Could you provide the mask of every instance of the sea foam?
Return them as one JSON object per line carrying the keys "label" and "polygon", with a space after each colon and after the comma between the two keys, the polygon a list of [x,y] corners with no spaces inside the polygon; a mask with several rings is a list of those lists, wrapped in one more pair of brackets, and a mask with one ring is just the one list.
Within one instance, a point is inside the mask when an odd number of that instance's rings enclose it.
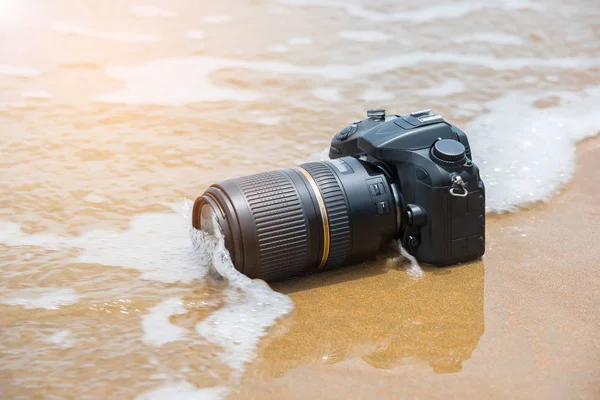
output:
{"label": "sea foam", "polygon": [[[175,212],[141,214],[133,217],[128,230],[95,230],[76,237],[58,236],[50,233],[38,234],[25,234],[18,224],[4,222],[0,223],[0,243],[10,246],[26,245],[57,249],[79,248],[81,252],[72,262],[110,265],[140,270],[140,278],[165,282],[187,282],[204,277],[212,267],[228,282],[223,288],[224,304],[197,324],[195,334],[171,323],[170,316],[187,312],[184,304],[179,297],[168,298],[150,309],[142,319],[143,341],[147,344],[158,346],[195,335],[210,343],[219,345],[218,356],[221,362],[233,369],[232,384],[242,377],[246,363],[252,360],[260,339],[278,319],[293,310],[293,302],[286,295],[272,291],[269,287],[240,274],[233,266],[222,237],[215,237],[191,227],[191,201],[172,206]],[[54,289],[37,288],[30,290],[4,293],[0,299],[0,303],[10,305],[22,305],[28,308],[54,308],[75,303],[80,297],[71,289]],[[145,395],[152,396],[175,390],[171,384]],[[215,391],[200,389],[198,395],[223,393],[224,388]]]}
{"label": "sea foam", "polygon": [[144,335],[142,339],[145,343],[157,346],[170,342],[183,339],[186,334],[185,329],[172,324],[169,319],[173,315],[183,314],[187,312],[185,307],[181,298],[170,298],[163,301],[149,310],[149,313],[144,316],[142,320],[142,326],[144,331]]}
{"label": "sea foam", "polygon": [[39,76],[41,74],[39,70],[31,68],[11,65],[0,65],[0,75],[15,77],[24,78],[30,78]]}
{"label": "sea foam", "polygon": [[152,35],[128,32],[102,32],[76,26],[72,24],[61,22],[56,22],[51,26],[54,30],[68,34],[72,34],[107,40],[111,40],[130,43],[147,42],[157,41],[156,37]]}
{"label": "sea foam", "polygon": [[148,391],[136,397],[136,400],[152,400],[175,399],[200,400],[216,400],[223,399],[229,390],[224,387],[220,387],[198,388],[188,382],[182,381],[177,382],[169,383]]}
{"label": "sea foam", "polygon": [[209,77],[213,72],[225,69],[244,69],[276,74],[290,74],[321,77],[334,80],[351,80],[368,77],[406,67],[427,64],[449,64],[468,65],[495,70],[519,70],[527,68],[546,68],[584,70],[588,68],[600,67],[600,57],[528,58],[524,57],[502,58],[486,55],[465,54],[446,52],[431,53],[425,52],[415,52],[401,55],[392,55],[352,65],[346,64],[300,65],[278,61],[253,61],[200,56],[194,57],[160,59],[134,66],[112,66],[105,71],[109,76],[123,81],[125,86],[117,91],[99,96],[96,101],[112,103],[139,104],[178,105],[189,103],[230,100],[239,101],[254,101],[262,97],[261,93],[249,89],[220,87],[213,83]]}
{"label": "sea foam", "polygon": [[[481,113],[463,128],[469,137],[475,163],[480,166],[482,178],[486,185],[487,210],[499,212],[509,211],[536,201],[549,199],[558,189],[570,180],[575,170],[575,144],[585,138],[597,135],[600,131],[600,115],[597,111],[600,106],[600,87],[593,87],[578,94],[557,92],[543,95],[532,95],[525,93],[511,93],[485,104],[486,111]],[[560,105],[544,108],[535,107],[536,101],[555,95],[560,101]]]}
{"label": "sea foam", "polygon": [[452,19],[462,17],[466,15],[480,10],[491,9],[522,10],[543,11],[546,7],[541,4],[529,1],[522,1],[516,0],[500,2],[485,1],[465,2],[458,2],[451,4],[443,4],[411,10],[403,7],[398,11],[391,10],[384,12],[370,10],[361,4],[353,4],[347,1],[329,0],[280,0],[281,3],[296,6],[310,6],[342,9],[349,15],[353,17],[378,22],[404,21],[412,23],[427,23],[442,19]]}
{"label": "sea foam", "polygon": [[148,5],[144,5],[142,6],[137,6],[132,8],[131,11],[132,14],[139,17],[156,17],[171,18],[177,15],[175,12]]}
{"label": "sea foam", "polygon": [[5,291],[0,298],[0,304],[11,305],[20,305],[27,309],[41,308],[48,309],[57,309],[63,306],[71,305],[77,302],[79,297],[73,288],[53,288],[40,287],[13,291]]}

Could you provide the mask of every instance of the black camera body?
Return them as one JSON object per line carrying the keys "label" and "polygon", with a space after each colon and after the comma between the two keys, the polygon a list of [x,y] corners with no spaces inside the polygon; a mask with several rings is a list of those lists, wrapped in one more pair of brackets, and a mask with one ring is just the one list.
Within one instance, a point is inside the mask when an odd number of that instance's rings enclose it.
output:
{"label": "black camera body", "polygon": [[400,239],[404,247],[420,261],[439,266],[468,261],[483,256],[485,244],[485,191],[477,166],[473,163],[468,140],[464,132],[427,110],[412,113],[406,116],[386,115],[384,110],[370,110],[367,119],[353,123],[334,136],[330,149],[330,160],[302,164],[296,167],[270,171],[226,180],[213,184],[195,201],[192,213],[193,226],[223,240],[235,269],[252,278],[274,281],[315,272],[324,271],[372,259],[394,239]]}
{"label": "black camera body", "polygon": [[[473,162],[468,139],[465,133],[429,110],[418,111],[407,115],[386,115],[384,110],[369,110],[367,119],[355,122],[342,130],[332,139],[329,156],[334,164],[338,158],[353,157],[375,165],[384,171],[391,184],[400,229],[397,234],[404,247],[420,261],[441,266],[472,260],[481,257],[485,250],[485,189],[477,167]],[[367,180],[373,203],[379,213],[384,212],[392,206],[383,201],[376,184],[371,186]]]}

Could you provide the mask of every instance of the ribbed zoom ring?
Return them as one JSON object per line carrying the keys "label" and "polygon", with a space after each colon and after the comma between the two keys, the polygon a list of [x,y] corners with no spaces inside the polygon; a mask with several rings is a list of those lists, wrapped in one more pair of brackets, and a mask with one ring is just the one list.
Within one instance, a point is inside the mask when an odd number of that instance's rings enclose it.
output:
{"label": "ribbed zoom ring", "polygon": [[300,274],[304,271],[307,260],[308,238],[308,226],[300,197],[293,183],[287,175],[279,170],[252,175],[232,180],[244,195],[249,206],[256,229],[256,238],[258,253],[258,262],[260,270],[257,275],[267,281],[279,279]]}
{"label": "ribbed zoom ring", "polygon": [[327,212],[330,234],[330,248],[328,260],[323,268],[327,269],[339,267],[345,263],[351,251],[352,241],[349,208],[345,194],[342,189],[332,170],[324,163],[320,162],[301,164],[302,166],[313,178],[319,187]]}

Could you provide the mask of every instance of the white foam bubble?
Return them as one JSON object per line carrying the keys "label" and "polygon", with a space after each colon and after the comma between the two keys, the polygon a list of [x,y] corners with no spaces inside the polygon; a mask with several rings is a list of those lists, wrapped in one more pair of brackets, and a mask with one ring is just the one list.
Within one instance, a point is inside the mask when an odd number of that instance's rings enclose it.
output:
{"label": "white foam bubble", "polygon": [[303,37],[298,37],[289,39],[286,43],[293,46],[304,45],[309,45],[313,43],[313,40],[309,37],[301,36]]}
{"label": "white foam bubble", "polygon": [[539,81],[539,77],[535,76],[528,75],[530,76],[524,76],[523,81],[526,83],[535,83]]}
{"label": "white foam bubble", "polygon": [[271,116],[267,117],[261,117],[256,120],[259,123],[265,125],[275,125],[279,124],[282,120],[282,118],[280,117]]}
{"label": "white foam bubble", "polygon": [[326,87],[322,87],[312,91],[312,94],[316,97],[324,101],[329,102],[340,102],[345,100],[345,99],[340,92],[339,88]]}
{"label": "white foam bubble", "polygon": [[5,292],[0,299],[0,304],[13,305],[19,305],[23,306],[27,309],[41,308],[46,309],[57,309],[63,306],[71,305],[77,302],[79,297],[73,288],[51,288],[39,287],[34,288]]}
{"label": "white foam bubble", "polygon": [[72,347],[75,342],[75,338],[70,330],[60,330],[45,339],[46,342],[53,344],[59,347],[66,348]]}
{"label": "white foam bubble", "polygon": [[187,34],[188,37],[194,39],[202,40],[206,38],[206,34],[202,31],[199,31],[196,30],[192,31],[188,31]]}
{"label": "white foam bubble", "polygon": [[270,73],[321,76],[329,79],[348,80],[379,74],[405,67],[420,65],[427,63],[440,64],[452,63],[478,66],[495,70],[517,70],[525,68],[560,68],[580,70],[600,66],[600,58],[586,57],[551,58],[546,59],[530,58],[496,58],[491,56],[454,53],[440,53],[417,52],[400,55],[393,55],[385,58],[370,60],[358,65],[336,64],[314,65],[300,65],[277,61],[250,61],[198,56],[197,57],[161,59],[136,66],[110,66],[106,71],[109,76],[123,80],[126,86],[115,92],[97,97],[97,101],[116,103],[178,105],[195,102],[232,100],[239,101],[254,101],[261,97],[260,93],[246,89],[217,87],[209,78],[212,72],[227,68],[248,69]]}
{"label": "white foam bubble", "polygon": [[40,71],[32,68],[23,67],[11,65],[5,65],[0,65],[0,75],[10,76],[12,77],[29,78],[36,77],[40,75]]}
{"label": "white foam bubble", "polygon": [[361,4],[354,4],[349,2],[336,0],[279,0],[284,4],[298,6],[314,6],[343,9],[348,15],[358,18],[381,22],[404,21],[414,23],[426,23],[442,19],[450,19],[459,18],[471,13],[481,10],[490,9],[523,10],[531,10],[540,12],[545,10],[545,6],[541,4],[529,1],[521,1],[517,0],[498,2],[485,2],[481,1],[471,2],[460,2],[449,4],[443,4],[411,10],[404,8],[400,11],[391,12],[387,11],[382,12],[369,10]]}
{"label": "white foam bubble", "polygon": [[94,203],[101,203],[108,202],[110,201],[106,198],[99,195],[95,193],[90,193],[86,195],[83,200],[87,202]]}
{"label": "white foam bubble", "polygon": [[463,82],[459,80],[450,78],[451,79],[447,79],[440,84],[432,86],[428,88],[421,89],[415,90],[418,95],[430,97],[443,97],[462,92],[464,92],[466,88]]}
{"label": "white foam bubble", "polygon": [[380,89],[366,89],[360,96],[361,99],[366,102],[376,102],[391,101],[395,99],[396,97],[394,94]]}
{"label": "white foam bubble", "polygon": [[148,5],[144,5],[140,6],[132,7],[131,12],[132,14],[139,17],[158,17],[171,18],[177,15],[175,12],[159,8],[154,6]]}
{"label": "white foam bubble", "polygon": [[560,98],[560,105],[546,108],[536,108],[533,103],[543,97],[522,93],[508,94],[485,105],[488,112],[482,113],[464,127],[469,137],[474,159],[481,170],[482,178],[486,185],[487,207],[489,211],[509,211],[532,202],[550,198],[558,189],[570,180],[575,169],[575,144],[582,139],[596,135],[600,130],[600,115],[597,111],[600,106],[600,87],[595,87],[578,94],[568,93],[548,93],[547,96],[556,96]]}
{"label": "white foam bubble", "polygon": [[76,26],[72,24],[60,22],[55,22],[52,26],[53,29],[64,33],[84,36],[107,40],[111,40],[130,43],[147,42],[156,41],[157,39],[154,35],[126,32],[102,32]]}
{"label": "white foam bubble", "polygon": [[285,53],[289,51],[289,47],[284,45],[279,44],[275,44],[273,45],[269,45],[267,48],[268,51],[274,53]]}
{"label": "white foam bubble", "polygon": [[50,99],[54,96],[48,92],[40,90],[35,90],[37,91],[30,91],[22,92],[21,95],[22,97],[27,99],[44,100]]}
{"label": "white foam bubble", "polygon": [[397,241],[397,246],[401,255],[408,260],[408,264],[405,268],[406,274],[414,278],[422,278],[424,275],[424,271],[423,271],[415,257],[410,254],[402,245],[401,241]]}
{"label": "white foam bubble", "polygon": [[170,383],[144,393],[136,397],[136,400],[162,400],[166,399],[179,400],[219,400],[225,397],[229,390],[224,387],[219,387],[197,388],[188,382],[181,381],[179,382]]}
{"label": "white foam bubble", "polygon": [[338,36],[344,39],[362,42],[377,42],[386,41],[390,39],[390,35],[380,31],[366,30],[345,30],[338,33]]}
{"label": "white foam bubble", "polygon": [[156,346],[160,346],[166,343],[183,339],[186,334],[186,330],[171,323],[169,319],[171,315],[185,314],[187,311],[181,298],[170,298],[149,309],[149,313],[143,316],[142,321],[142,326],[144,333],[142,340],[147,344]]}
{"label": "white foam bubble", "polygon": [[212,15],[209,15],[201,19],[201,22],[213,24],[220,23],[230,22],[233,18],[229,15],[221,14],[216,14]]}
{"label": "white foam bubble", "polygon": [[520,37],[503,33],[491,32],[480,32],[478,33],[472,33],[465,35],[456,36],[452,38],[453,42],[461,44],[464,43],[477,42],[493,44],[510,45],[521,45],[526,42]]}

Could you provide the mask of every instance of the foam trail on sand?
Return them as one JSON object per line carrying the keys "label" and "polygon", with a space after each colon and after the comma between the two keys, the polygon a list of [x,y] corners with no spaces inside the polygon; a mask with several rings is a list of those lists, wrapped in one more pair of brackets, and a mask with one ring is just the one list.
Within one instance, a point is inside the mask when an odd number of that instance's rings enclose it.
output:
{"label": "foam trail on sand", "polygon": [[[254,357],[256,349],[261,337],[265,335],[268,328],[274,324],[277,319],[290,312],[293,308],[293,303],[289,297],[271,290],[268,286],[253,280],[238,272],[233,265],[228,252],[225,248],[223,236],[219,234],[214,239],[216,243],[212,264],[218,273],[227,280],[230,287],[237,289],[228,291],[226,304],[196,325],[196,331],[207,340],[218,345],[223,349],[219,355],[221,360],[235,370],[234,379],[240,379],[244,370],[244,365]],[[215,220],[214,226],[219,226]]]}
{"label": "foam trail on sand", "polygon": [[148,5],[143,6],[138,6],[131,9],[131,13],[136,16],[141,17],[156,17],[171,18],[177,15],[175,12]]}
{"label": "foam trail on sand", "polygon": [[27,309],[41,308],[46,309],[57,309],[63,306],[71,305],[77,302],[79,297],[73,288],[51,288],[39,287],[14,291],[10,291],[2,294],[0,298],[0,304],[11,305],[19,305],[23,306]]}
{"label": "foam trail on sand", "polygon": [[[575,169],[575,144],[585,138],[597,135],[600,131],[600,113],[596,112],[600,104],[600,86],[588,89],[579,94],[569,93],[549,93],[544,96],[536,96],[523,93],[512,93],[487,103],[484,107],[490,111],[481,113],[464,127],[469,137],[475,163],[480,167],[482,178],[486,186],[486,210],[500,212],[509,211],[536,201],[547,200],[560,188],[570,181]],[[560,99],[560,105],[544,108],[535,107],[536,102],[552,96]]]}
{"label": "foam trail on sand", "polygon": [[12,77],[29,78],[36,77],[40,75],[40,71],[32,68],[21,67],[12,65],[0,65],[0,75],[10,76]]}
{"label": "foam trail on sand", "polygon": [[157,41],[156,37],[152,35],[127,32],[102,32],[76,26],[75,25],[61,22],[55,22],[52,26],[53,29],[67,34],[72,34],[86,36],[101,39],[132,43]]}
{"label": "foam trail on sand", "polygon": [[231,16],[223,14],[215,14],[213,15],[209,15],[201,19],[201,22],[205,23],[214,24],[228,22],[232,20],[233,19]]}
{"label": "foam trail on sand", "polygon": [[206,38],[206,34],[202,31],[192,30],[194,31],[188,31],[187,34],[188,37],[193,39],[202,40]]}
{"label": "foam trail on sand", "polygon": [[430,88],[419,89],[415,91],[418,95],[430,97],[443,97],[458,93],[464,92],[466,88],[463,82],[459,80],[450,78],[446,80],[439,84],[431,86]]}
{"label": "foam trail on sand", "polygon": [[21,95],[24,98],[29,99],[42,100],[46,100],[50,99],[54,96],[53,95],[45,91],[39,90],[35,91],[30,91],[22,92]]}
{"label": "foam trail on sand", "polygon": [[183,304],[182,298],[169,298],[149,310],[149,313],[142,318],[142,327],[144,331],[144,335],[142,339],[145,343],[157,346],[170,342],[183,339],[186,333],[186,330],[171,323],[169,319],[171,315],[185,314],[187,311]]}
{"label": "foam trail on sand", "polygon": [[49,249],[60,249],[79,248],[81,253],[72,262],[118,266],[139,270],[143,279],[167,282],[187,282],[204,277],[207,269],[198,266],[208,265],[212,255],[211,242],[203,242],[203,246],[194,248],[190,242],[189,231],[191,224],[191,217],[182,217],[188,204],[173,206],[173,210],[180,212],[139,214],[133,217],[127,230],[122,231],[118,230],[100,229],[87,232],[80,236],[60,236],[49,233],[31,234],[24,233],[18,224],[0,221],[0,243],[10,246],[38,246]]}
{"label": "foam trail on sand", "polygon": [[336,8],[342,9],[349,15],[355,17],[372,21],[383,22],[390,21],[404,21],[414,23],[426,23],[441,19],[452,19],[461,17],[474,12],[487,9],[524,10],[541,11],[545,10],[545,6],[541,4],[529,1],[516,0],[501,2],[485,2],[481,1],[473,2],[459,2],[452,4],[441,4],[436,6],[424,7],[415,10],[405,9],[395,12],[382,12],[369,10],[360,4],[353,4],[347,1],[331,0],[279,0],[284,4],[298,6],[304,6],[308,5],[321,7]]}
{"label": "foam trail on sand", "polygon": [[[272,291],[268,286],[248,278],[237,271],[232,263],[222,237],[217,238],[192,227],[192,201],[185,201],[182,205],[172,206],[179,213],[156,213],[136,215],[126,231],[96,230],[77,237],[63,237],[50,234],[25,234],[18,224],[0,222],[0,243],[10,246],[30,245],[57,249],[80,248],[81,254],[71,261],[134,268],[141,272],[141,278],[165,282],[186,282],[204,277],[212,267],[228,282],[223,288],[224,305],[211,313],[196,326],[196,333],[210,343],[219,345],[219,359],[233,369],[232,382],[236,382],[243,375],[245,364],[253,359],[259,341],[278,319],[293,310],[292,300],[283,294]],[[194,334],[169,322],[169,316],[188,312],[180,297],[168,298],[151,309],[142,319],[143,341],[148,344],[158,346],[177,340],[183,340]],[[75,303],[79,298],[72,288],[56,289],[36,288],[31,290],[5,293],[0,299],[0,303],[10,305],[23,305],[28,308],[54,308]],[[172,390],[171,385],[160,390]],[[217,393],[224,393],[220,387]]]}
{"label": "foam trail on sand", "polygon": [[[353,65],[343,64],[301,65],[278,61],[251,61],[201,56],[160,59],[135,66],[112,66],[105,71],[109,76],[124,81],[125,86],[120,90],[97,97],[96,101],[112,103],[178,105],[195,102],[232,100],[239,101],[254,101],[262,97],[261,93],[249,89],[220,87],[211,81],[210,76],[213,72],[225,69],[245,69],[266,72],[274,74],[289,74],[315,76],[336,80],[351,80],[375,75],[405,67],[427,64],[446,64],[471,65],[494,70],[518,70],[526,68],[550,68],[583,70],[589,68],[600,67],[600,58],[595,57],[537,58],[499,58],[487,55],[475,55],[441,52],[436,53],[422,52],[416,52],[400,55],[393,55]],[[283,46],[277,50],[287,50],[287,46]],[[182,86],[188,89],[181,90]]]}
{"label": "foam trail on sand", "polygon": [[382,102],[387,101],[392,101],[397,97],[393,93],[389,92],[379,89],[369,89],[360,94],[360,99],[368,103]]}
{"label": "foam trail on sand", "polygon": [[340,102],[344,100],[344,98],[340,92],[339,88],[327,87],[321,87],[323,88],[318,88],[312,91],[312,94],[319,99],[328,102]]}
{"label": "foam trail on sand", "polygon": [[365,30],[361,31],[349,30],[338,32],[338,36],[344,39],[362,42],[376,42],[387,41],[392,37],[390,35],[380,31]]}
{"label": "foam trail on sand", "polygon": [[224,387],[220,387],[198,388],[188,382],[180,381],[179,382],[169,383],[152,390],[146,392],[136,397],[136,400],[153,400],[176,399],[201,400],[216,400],[223,399],[229,390]]}
{"label": "foam trail on sand", "polygon": [[475,33],[453,37],[452,40],[453,42],[462,44],[463,43],[477,42],[489,44],[514,45],[521,45],[525,43],[525,42],[521,37],[502,33],[486,32],[479,33]]}

